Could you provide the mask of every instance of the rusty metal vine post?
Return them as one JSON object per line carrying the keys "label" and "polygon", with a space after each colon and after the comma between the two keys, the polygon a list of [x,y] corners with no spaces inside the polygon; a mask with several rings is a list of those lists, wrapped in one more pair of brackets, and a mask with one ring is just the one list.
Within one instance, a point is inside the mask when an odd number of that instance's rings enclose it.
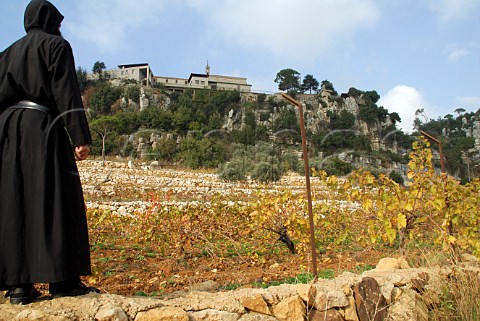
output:
{"label": "rusty metal vine post", "polygon": [[[445,183],[446,178],[446,174],[444,158],[443,152],[442,145],[441,141],[440,141],[424,131],[420,130],[420,133],[428,139],[438,144],[439,148],[439,154],[441,166],[442,178]],[[458,247],[454,244],[450,244],[450,249],[453,256],[454,261],[457,262],[460,260],[460,256]],[[453,223],[451,218],[449,216],[447,224],[446,232],[449,236],[453,236]],[[449,196],[445,196],[445,206],[450,209],[450,201],[448,197]],[[444,194],[447,194],[445,190],[444,189]]]}
{"label": "rusty metal vine post", "polygon": [[308,212],[310,232],[310,239],[312,262],[312,267],[314,279],[317,279],[318,275],[317,268],[317,263],[316,244],[314,232],[315,232],[313,215],[312,202],[310,180],[310,172],[307,149],[306,135],[304,119],[303,107],[301,103],[294,99],[290,96],[282,92],[282,97],[294,105],[298,107],[299,113],[300,122],[300,126],[302,141],[303,157],[306,182],[307,199],[308,205]]}
{"label": "rusty metal vine post", "polygon": [[439,148],[439,153],[441,168],[442,173],[445,173],[445,166],[443,154],[442,144],[440,141],[424,131],[420,130],[420,132],[421,134],[437,144],[438,144]]}

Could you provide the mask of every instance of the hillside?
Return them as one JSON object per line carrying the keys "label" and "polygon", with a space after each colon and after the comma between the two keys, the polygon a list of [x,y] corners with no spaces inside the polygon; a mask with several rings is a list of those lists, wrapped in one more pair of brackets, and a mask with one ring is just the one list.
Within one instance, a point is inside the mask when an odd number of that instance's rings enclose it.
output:
{"label": "hillside", "polygon": [[[238,155],[260,143],[268,144],[270,149],[262,151],[271,156],[252,161],[249,168],[241,169],[249,175],[260,162],[272,163],[272,157],[279,172],[283,173],[289,170],[302,171],[298,163],[301,140],[296,107],[290,105],[278,94],[271,95],[225,91],[200,90],[180,92],[168,92],[161,88],[148,88],[130,84],[114,88],[107,84],[98,84],[86,90],[84,97],[89,113],[93,131],[98,134],[93,153],[102,154],[102,138],[105,139],[105,151],[107,155],[130,157],[193,168],[217,168],[236,160]],[[312,165],[318,169],[329,169],[332,174],[346,174],[354,168],[366,168],[377,174],[385,173],[404,178],[406,165],[414,136],[409,136],[397,129],[396,125],[400,120],[399,115],[377,105],[380,96],[374,91],[362,91],[352,88],[346,93],[338,95],[332,86],[321,88],[318,94],[296,94],[295,98],[305,104],[305,120],[309,153]],[[459,115],[461,128],[451,128],[452,119],[422,122],[420,117],[416,119],[418,128],[426,130],[446,143],[444,149],[450,173],[460,178],[471,178],[477,176],[480,145],[480,126],[474,115]],[[453,137],[466,137],[460,147],[448,142],[453,133]],[[440,133],[429,131],[432,123],[441,128]],[[470,157],[459,161],[461,153]],[[261,152],[256,150],[254,157]]]}

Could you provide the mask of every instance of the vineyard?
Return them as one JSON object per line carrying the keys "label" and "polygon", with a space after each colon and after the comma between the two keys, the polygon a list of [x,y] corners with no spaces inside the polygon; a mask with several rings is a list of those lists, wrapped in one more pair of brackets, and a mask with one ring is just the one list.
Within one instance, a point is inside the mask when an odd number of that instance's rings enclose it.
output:
{"label": "vineyard", "polygon": [[[305,282],[312,279],[306,194],[304,177],[294,174],[284,176],[278,183],[260,184],[253,181],[227,182],[220,180],[215,173],[207,171],[186,171],[170,168],[152,168],[144,164],[129,168],[126,163],[117,161],[101,162],[93,160],[78,163],[86,199],[89,224],[93,274],[85,280],[106,292],[127,295],[159,295],[176,291],[183,291],[208,281],[217,289],[233,289],[241,287],[261,287],[284,282]],[[372,268],[381,257],[402,255],[414,266],[446,263],[456,259],[461,252],[480,254],[479,221],[478,217],[480,185],[478,180],[462,186],[456,179],[435,172],[432,162],[432,154],[427,141],[417,141],[410,157],[407,186],[400,185],[386,176],[375,177],[367,172],[358,171],[344,178],[329,176],[322,172],[313,172],[311,178],[316,247],[318,253],[319,277],[331,278],[345,271],[360,272]]]}

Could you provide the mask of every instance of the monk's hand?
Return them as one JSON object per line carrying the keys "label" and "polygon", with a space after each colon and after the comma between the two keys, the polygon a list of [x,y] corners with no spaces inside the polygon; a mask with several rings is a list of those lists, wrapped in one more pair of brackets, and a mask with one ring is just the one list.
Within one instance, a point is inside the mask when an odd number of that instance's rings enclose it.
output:
{"label": "monk's hand", "polygon": [[80,160],[85,160],[88,156],[90,152],[90,147],[87,145],[81,145],[75,147],[75,156],[77,160],[82,161]]}

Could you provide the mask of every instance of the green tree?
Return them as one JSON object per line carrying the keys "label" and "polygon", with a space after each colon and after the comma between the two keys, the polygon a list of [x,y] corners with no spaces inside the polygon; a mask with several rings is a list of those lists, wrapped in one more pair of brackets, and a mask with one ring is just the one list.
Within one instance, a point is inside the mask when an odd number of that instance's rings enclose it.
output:
{"label": "green tree", "polygon": [[380,98],[379,94],[374,90],[372,91],[368,91],[364,92],[363,97],[366,102],[369,102],[373,104],[376,104]]}
{"label": "green tree", "polygon": [[330,119],[330,129],[334,130],[337,129],[351,129],[354,127],[355,123],[355,116],[353,113],[349,112],[346,110],[342,110],[340,113],[331,111],[327,111],[327,115]]}
{"label": "green tree", "polygon": [[120,112],[116,115],[116,116],[120,123],[117,132],[120,134],[124,135],[128,135],[133,133],[137,131],[140,127],[139,116],[141,114],[134,110],[128,110]]}
{"label": "green tree", "polygon": [[93,66],[92,68],[92,72],[98,76],[98,79],[102,79],[103,77],[103,72],[106,68],[106,67],[105,63],[100,61],[96,61]]}
{"label": "green tree", "polygon": [[381,107],[378,106],[374,103],[369,100],[366,100],[365,103],[359,106],[359,119],[360,119],[370,124],[372,124],[376,122],[377,121],[381,122],[385,121],[388,114],[388,112],[384,107],[380,106]]}
{"label": "green tree", "polygon": [[261,107],[264,104],[267,98],[266,94],[262,93],[260,93],[259,95],[258,93],[257,100],[258,103]]}
{"label": "green tree", "polygon": [[172,117],[172,124],[174,128],[177,132],[185,133],[190,129],[191,129],[189,125],[195,118],[192,109],[186,106],[187,105],[181,105],[174,113]]}
{"label": "green tree", "polygon": [[156,129],[164,131],[170,131],[174,129],[173,120],[174,116],[171,111],[166,111],[157,106],[151,106],[141,111],[138,115],[138,123],[145,128]]}
{"label": "green tree", "polygon": [[303,92],[307,91],[311,94],[313,89],[313,91],[317,91],[319,86],[319,84],[318,80],[313,77],[313,75],[308,74],[304,77],[303,82],[301,88]]}
{"label": "green tree", "polygon": [[351,87],[348,92],[348,95],[352,97],[356,97],[354,98],[360,97],[363,92],[364,91],[361,91],[353,87]]}
{"label": "green tree", "polygon": [[102,116],[95,119],[90,122],[89,126],[92,132],[97,134],[101,136],[102,140],[101,155],[102,155],[103,165],[105,164],[106,146],[106,139],[108,134],[116,131],[120,126],[120,122],[117,117],[111,116]]}
{"label": "green tree", "polygon": [[94,113],[99,114],[110,114],[112,106],[120,97],[122,91],[118,88],[114,87],[107,83],[102,83],[95,87],[92,94],[89,99],[90,106],[93,110]]}
{"label": "green tree", "polygon": [[88,85],[87,72],[86,70],[81,68],[82,67],[78,67],[76,71],[77,79],[78,84],[80,92],[82,92],[83,93],[85,89],[86,89]]}
{"label": "green tree", "polygon": [[162,138],[159,142],[157,146],[153,151],[153,155],[156,155],[155,159],[169,162],[173,162],[177,152],[177,144],[175,140],[168,138]]}
{"label": "green tree", "polygon": [[189,135],[181,140],[179,148],[179,159],[182,164],[191,168],[196,169],[203,167],[211,168],[216,167],[224,161],[225,149],[223,145],[213,139],[205,138],[197,138]]}
{"label": "green tree", "polygon": [[397,112],[393,112],[389,114],[390,119],[395,125],[397,122],[401,122],[401,118]]}
{"label": "green tree", "polygon": [[126,97],[125,98],[130,100],[138,104],[140,103],[140,87],[137,85],[131,85],[126,88],[126,92],[125,93]]}
{"label": "green tree", "polygon": [[279,84],[278,85],[279,90],[290,92],[288,91],[296,91],[300,89],[300,73],[292,69],[283,69],[277,73],[275,80],[274,81]]}
{"label": "green tree", "polygon": [[338,96],[338,94],[336,90],[335,90],[333,85],[330,81],[326,80],[323,80],[322,83],[322,89],[328,90],[331,91],[332,95],[337,96]]}

